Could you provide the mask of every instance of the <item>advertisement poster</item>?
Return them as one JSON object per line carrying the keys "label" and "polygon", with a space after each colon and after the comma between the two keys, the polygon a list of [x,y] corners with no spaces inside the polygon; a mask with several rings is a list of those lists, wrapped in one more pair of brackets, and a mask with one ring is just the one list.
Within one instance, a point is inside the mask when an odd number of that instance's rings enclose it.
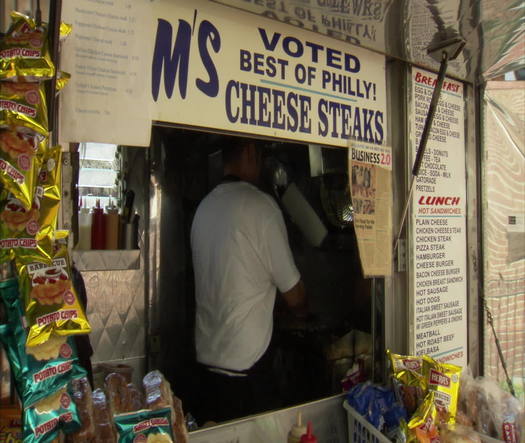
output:
{"label": "advertisement poster", "polygon": [[392,255],[389,251],[392,244],[392,223],[391,218],[392,198],[391,183],[392,155],[391,148],[386,146],[377,146],[361,142],[351,142],[348,154],[349,158],[350,184],[355,229],[362,268],[364,277],[390,276],[392,267]]}
{"label": "advertisement poster", "polygon": [[[412,324],[414,328],[412,341],[416,355],[427,354],[438,360],[464,366],[467,362],[466,253],[466,192],[464,114],[463,84],[454,80],[445,79],[413,196],[411,221],[413,256],[411,273],[413,277],[414,299]],[[415,136],[411,154],[414,160],[437,76],[414,67],[412,71],[412,132]]]}
{"label": "advertisement poster", "polygon": [[379,50],[383,50],[385,43],[385,23],[389,9],[393,5],[393,0],[377,0],[373,2],[359,1],[351,2],[347,0],[329,2],[316,0],[289,0],[285,1],[265,0],[250,1],[242,0],[230,0],[226,2],[216,0],[217,2],[252,12],[288,24],[313,31],[357,45]]}
{"label": "advertisement poster", "polygon": [[[350,138],[375,145],[384,145],[387,125],[386,118],[385,64],[384,57],[352,45],[250,13],[201,0],[190,2],[179,0],[116,0],[100,6],[88,8],[89,0],[69,2],[63,17],[73,23],[71,43],[63,58],[63,69],[72,73],[72,84],[64,91],[62,129],[66,141],[96,141],[139,145],[149,141],[151,121],[174,123],[191,126],[277,137],[310,143],[347,147]],[[110,32],[101,32],[111,24]]]}

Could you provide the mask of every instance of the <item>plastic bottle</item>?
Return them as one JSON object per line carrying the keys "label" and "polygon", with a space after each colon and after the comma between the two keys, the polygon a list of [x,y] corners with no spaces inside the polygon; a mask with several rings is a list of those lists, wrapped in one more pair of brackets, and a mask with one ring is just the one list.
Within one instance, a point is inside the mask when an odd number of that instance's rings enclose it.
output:
{"label": "plastic bottle", "polygon": [[300,443],[317,443],[317,439],[313,433],[312,427],[312,423],[309,421],[307,425],[307,432],[301,436]]}
{"label": "plastic bottle", "polygon": [[78,230],[79,234],[77,246],[77,249],[82,250],[91,250],[92,222],[92,215],[89,208],[81,208],[79,213],[78,220]]}
{"label": "plastic bottle", "polygon": [[119,245],[119,226],[120,222],[119,218],[118,209],[114,206],[109,206],[106,208],[107,214],[105,215],[106,235],[105,249],[112,250],[118,249]]}
{"label": "plastic bottle", "polygon": [[301,412],[298,412],[296,420],[296,422],[292,427],[289,432],[288,435],[287,443],[300,443],[301,439],[301,436],[307,432],[307,428],[302,423],[302,416]]}
{"label": "plastic bottle", "polygon": [[100,206],[100,201],[101,200],[97,199],[96,206],[93,210],[92,223],[91,247],[95,250],[101,250],[105,249],[106,242],[105,237],[105,223],[103,210]]}

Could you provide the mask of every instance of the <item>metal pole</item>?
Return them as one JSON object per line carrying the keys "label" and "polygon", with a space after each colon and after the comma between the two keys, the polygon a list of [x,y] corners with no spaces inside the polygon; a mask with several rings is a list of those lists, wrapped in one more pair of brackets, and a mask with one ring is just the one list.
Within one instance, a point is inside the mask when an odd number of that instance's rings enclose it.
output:
{"label": "metal pole", "polygon": [[395,255],[400,237],[403,229],[411,199],[415,182],[419,172],[433,120],[439,99],[448,63],[448,53],[443,51],[436,85],[434,89],[424,126],[412,171],[412,178],[408,196],[405,202],[399,229],[394,246],[393,251]]}
{"label": "metal pole", "polygon": [[62,5],[62,0],[55,0],[50,3],[49,18],[49,25],[48,29],[50,42],[51,58],[55,66],[55,75],[48,84],[47,94],[48,98],[48,114],[49,130],[51,133],[51,144],[55,146],[58,142],[58,124],[57,120],[58,112],[58,107],[56,89],[56,80],[59,67],[59,43],[60,21]]}

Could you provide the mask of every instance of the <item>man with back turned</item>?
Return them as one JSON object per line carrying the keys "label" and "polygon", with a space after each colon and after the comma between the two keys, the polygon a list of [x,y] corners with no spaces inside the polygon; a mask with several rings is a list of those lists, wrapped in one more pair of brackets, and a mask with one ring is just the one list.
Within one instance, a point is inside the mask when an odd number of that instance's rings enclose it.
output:
{"label": "man with back turned", "polygon": [[231,137],[223,151],[224,179],[203,200],[196,211],[191,230],[191,242],[196,294],[196,318],[195,335],[197,360],[204,370],[201,389],[205,390],[208,409],[205,420],[222,421],[279,407],[274,377],[271,372],[272,361],[271,342],[273,327],[273,311],[277,290],[292,313],[301,319],[307,316],[307,306],[303,284],[293,259],[282,214],[275,201],[256,187],[260,177],[262,151],[253,140]]}

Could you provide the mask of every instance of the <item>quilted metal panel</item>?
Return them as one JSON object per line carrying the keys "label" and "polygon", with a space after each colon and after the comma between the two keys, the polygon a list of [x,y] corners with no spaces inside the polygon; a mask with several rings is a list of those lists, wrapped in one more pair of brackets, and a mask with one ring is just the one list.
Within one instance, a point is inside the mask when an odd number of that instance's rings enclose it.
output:
{"label": "quilted metal panel", "polygon": [[111,269],[112,270],[121,270],[138,269],[140,266],[140,252],[139,248],[134,250],[89,250],[85,251],[77,250],[72,251],[73,259],[78,270],[83,271],[99,271]]}
{"label": "quilted metal panel", "polygon": [[93,363],[140,357],[145,357],[145,333],[144,272],[140,270],[82,272],[85,281],[88,299],[88,316],[92,329],[90,336],[91,342],[94,350]]}

